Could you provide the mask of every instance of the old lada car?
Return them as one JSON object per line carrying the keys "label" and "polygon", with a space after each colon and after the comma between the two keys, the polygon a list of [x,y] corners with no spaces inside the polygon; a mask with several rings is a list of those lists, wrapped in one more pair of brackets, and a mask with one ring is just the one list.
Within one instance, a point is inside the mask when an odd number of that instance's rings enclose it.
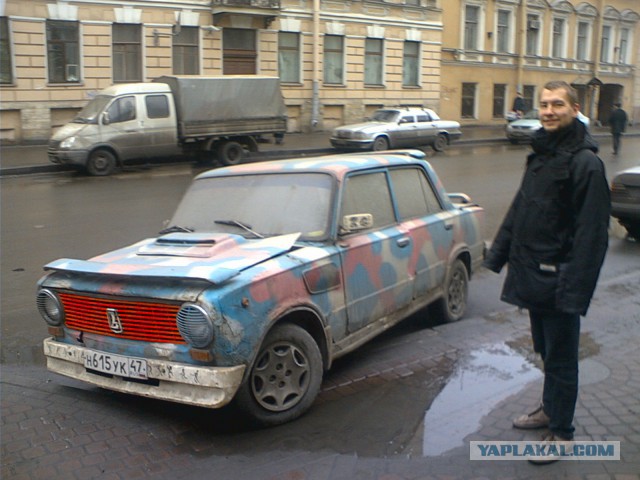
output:
{"label": "old lada car", "polygon": [[442,151],[453,141],[461,137],[460,124],[455,121],[441,120],[434,110],[423,108],[383,108],[375,111],[369,120],[361,123],[341,126],[333,130],[330,141],[334,148],[346,150],[369,150],[378,151],[390,149],[430,146],[436,151]]}
{"label": "old lada car", "polygon": [[422,151],[364,153],[257,163],[210,170],[196,177],[178,207],[170,224],[156,236],[88,260],[60,259],[47,264],[37,290],[37,307],[49,327],[44,346],[48,370],[106,389],[215,409],[235,400],[248,416],[267,426],[292,420],[310,408],[320,388],[323,374],[337,357],[347,354],[397,322],[429,304],[447,321],[458,320],[465,312],[469,278],[481,262],[485,248],[480,229],[483,211],[463,194],[447,194]]}

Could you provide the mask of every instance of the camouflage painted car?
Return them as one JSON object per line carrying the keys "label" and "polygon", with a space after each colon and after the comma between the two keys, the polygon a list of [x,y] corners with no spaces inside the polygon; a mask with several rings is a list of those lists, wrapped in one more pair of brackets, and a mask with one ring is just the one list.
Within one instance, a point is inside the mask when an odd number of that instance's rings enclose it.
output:
{"label": "camouflage painted car", "polygon": [[52,335],[43,342],[49,370],[111,390],[217,409],[234,399],[249,416],[267,426],[292,420],[310,407],[320,388],[323,374],[338,359],[417,310],[433,303],[446,320],[458,320],[465,312],[469,278],[481,262],[485,250],[480,228],[483,210],[462,194],[448,195],[421,151],[337,155],[312,159],[265,162],[211,170],[196,177],[181,202],[169,226],[158,236],[88,260],[61,259],[45,265],[46,274],[39,282],[37,305]]}

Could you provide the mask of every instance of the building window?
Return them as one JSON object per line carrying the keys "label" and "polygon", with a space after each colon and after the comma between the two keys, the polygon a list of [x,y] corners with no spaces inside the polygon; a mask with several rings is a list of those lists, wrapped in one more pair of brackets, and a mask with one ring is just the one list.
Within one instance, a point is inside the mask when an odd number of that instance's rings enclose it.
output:
{"label": "building window", "polygon": [[12,64],[11,47],[9,35],[9,23],[7,17],[0,17],[0,84],[9,84],[13,82]]}
{"label": "building window", "polygon": [[620,32],[619,55],[618,63],[625,64],[629,63],[627,59],[628,52],[629,38],[629,29],[624,28]]}
{"label": "building window", "polygon": [[579,22],[578,25],[577,39],[576,52],[576,56],[577,60],[588,60],[589,50],[588,51],[589,35],[589,24],[585,22]]}
{"label": "building window", "polygon": [[502,53],[508,53],[510,49],[509,50],[510,40],[510,23],[511,13],[506,10],[498,10],[497,29],[497,52]]}
{"label": "building window", "polygon": [[223,28],[223,71],[225,75],[242,74],[257,74],[257,68],[256,31],[249,29],[243,29]]}
{"label": "building window", "polygon": [[54,83],[74,83],[80,81],[79,60],[79,27],[78,22],[70,21],[47,20],[46,24],[47,38],[47,53],[49,82]]}
{"label": "building window", "polygon": [[142,55],[141,34],[142,30],[141,25],[135,24],[113,24],[112,28],[113,56],[113,78],[114,82],[131,82],[142,81]]}
{"label": "building window", "polygon": [[383,76],[383,41],[380,39],[367,38],[365,42],[365,50],[364,81],[365,85],[374,85],[379,86],[383,84],[382,78]]}
{"label": "building window", "polygon": [[552,50],[552,57],[557,58],[564,58],[564,37],[565,23],[564,19],[557,18],[553,20],[553,27]]}
{"label": "building window", "polygon": [[199,74],[199,28],[194,26],[182,26],[178,34],[173,36],[172,52],[173,58],[173,74],[190,74],[194,75]]}
{"label": "building window", "polygon": [[478,45],[479,22],[480,8],[477,6],[473,6],[467,5],[465,9],[464,48],[467,50],[478,50]]}
{"label": "building window", "polygon": [[336,35],[324,35],[324,83],[329,84],[343,84],[344,82],[343,64],[344,48],[344,37]]}
{"label": "building window", "polygon": [[420,47],[420,42],[414,41],[405,41],[403,49],[403,86],[419,86],[419,69]]}
{"label": "building window", "polygon": [[300,34],[293,32],[279,32],[278,41],[278,61],[279,75],[282,82],[287,83],[300,83]]}
{"label": "building window", "polygon": [[463,83],[462,88],[461,118],[475,118],[476,91],[476,83]]}
{"label": "building window", "polygon": [[600,62],[607,63],[609,62],[610,56],[609,50],[611,45],[610,38],[611,40],[611,30],[612,30],[610,26],[605,25],[602,29],[601,46]]}
{"label": "building window", "polygon": [[506,100],[506,90],[507,86],[504,84],[494,84],[493,93],[493,118],[500,118],[504,117],[506,109],[505,110]]}
{"label": "building window", "polygon": [[527,18],[526,45],[526,54],[531,56],[535,56],[539,54],[539,43],[541,24],[539,17],[536,15],[528,15]]}
{"label": "building window", "polygon": [[537,103],[535,99],[535,85],[525,85],[523,88],[523,96],[525,104],[525,112],[532,110],[537,107]]}

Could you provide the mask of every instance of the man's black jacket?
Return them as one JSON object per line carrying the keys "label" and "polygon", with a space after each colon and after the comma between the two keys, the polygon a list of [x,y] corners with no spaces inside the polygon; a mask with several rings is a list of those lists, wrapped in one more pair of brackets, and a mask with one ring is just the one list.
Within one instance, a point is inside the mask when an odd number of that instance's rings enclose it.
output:
{"label": "man's black jacket", "polygon": [[597,155],[597,145],[581,121],[574,120],[571,125],[551,135],[542,128],[537,132],[532,144],[534,152],[528,156],[526,170],[520,187],[488,253],[483,265],[498,273],[507,262],[508,270],[501,297],[503,301],[528,309],[565,312],[585,315],[592,297],[608,245],[608,230],[610,210],[610,194],[603,163]]}

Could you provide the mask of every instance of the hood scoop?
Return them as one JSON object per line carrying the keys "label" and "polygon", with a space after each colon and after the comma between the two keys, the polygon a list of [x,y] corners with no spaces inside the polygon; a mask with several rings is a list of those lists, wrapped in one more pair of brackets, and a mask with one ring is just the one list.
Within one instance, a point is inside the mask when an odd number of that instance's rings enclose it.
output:
{"label": "hood scoop", "polygon": [[219,234],[172,233],[159,237],[152,243],[143,245],[137,252],[138,255],[169,256],[174,256],[200,258],[209,258],[219,254],[224,251],[233,249],[247,241],[244,237],[236,235]]}

